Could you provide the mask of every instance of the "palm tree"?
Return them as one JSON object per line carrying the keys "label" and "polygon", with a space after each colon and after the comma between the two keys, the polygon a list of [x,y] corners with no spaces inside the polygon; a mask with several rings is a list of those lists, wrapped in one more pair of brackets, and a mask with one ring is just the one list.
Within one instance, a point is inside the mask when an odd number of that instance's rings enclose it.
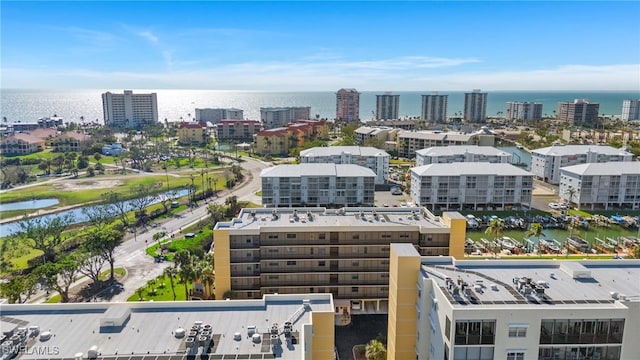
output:
{"label": "palm tree", "polygon": [[175,266],[170,266],[166,268],[165,269],[163,273],[169,280],[173,296],[173,300],[175,301],[176,300],[176,296],[174,284],[174,279],[177,274],[177,270]]}
{"label": "palm tree", "polygon": [[188,301],[189,298],[188,283],[193,280],[194,276],[194,270],[192,258],[190,252],[185,250],[186,251],[180,251],[174,256],[174,261],[178,267],[178,274],[180,278],[184,285],[185,292],[185,296]]}
{"label": "palm tree", "polygon": [[485,233],[490,235],[494,235],[494,239],[496,240],[502,235],[504,228],[504,223],[503,219],[495,218],[490,221],[486,230],[485,229]]}
{"label": "palm tree", "polygon": [[387,358],[387,350],[384,344],[377,340],[372,340],[365,346],[365,355],[367,360],[383,360]]}
{"label": "palm tree", "polygon": [[[545,236],[542,234],[543,228],[543,226],[539,223],[532,223],[530,226],[529,230],[525,235],[525,236],[530,237],[535,237],[538,241],[538,246],[539,250],[541,249],[539,239]],[[540,250],[539,253],[541,254]]]}
{"label": "palm tree", "polygon": [[564,194],[569,196],[569,202],[571,203],[575,203],[574,198],[575,194],[576,196],[577,191],[576,189],[570,186],[571,187],[568,187]]}

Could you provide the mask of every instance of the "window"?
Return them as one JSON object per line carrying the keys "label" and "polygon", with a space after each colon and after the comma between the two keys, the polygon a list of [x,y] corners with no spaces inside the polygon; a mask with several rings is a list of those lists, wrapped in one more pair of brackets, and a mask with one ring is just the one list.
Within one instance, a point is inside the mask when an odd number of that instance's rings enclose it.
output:
{"label": "window", "polygon": [[527,330],[527,326],[519,325],[509,325],[509,332],[508,336],[511,337],[526,337]]}
{"label": "window", "polygon": [[353,293],[357,293],[358,291],[358,287],[352,287],[351,290]]}
{"label": "window", "polygon": [[296,261],[287,261],[287,265],[290,266],[294,266],[296,265]]}
{"label": "window", "polygon": [[296,235],[294,232],[293,234],[289,233],[287,235],[286,233],[286,238],[289,239],[296,239]]}
{"label": "window", "polygon": [[446,319],[445,332],[445,334],[447,339],[450,340],[451,326],[451,320],[450,320],[447,315]]}
{"label": "window", "polygon": [[324,261],[319,261],[318,264],[318,266],[322,267],[326,266],[326,262]]}
{"label": "window", "polygon": [[525,352],[523,351],[508,351],[507,354],[507,360],[524,360],[525,358]]}
{"label": "window", "polygon": [[357,274],[352,274],[351,279],[354,280],[359,280],[359,275]]}

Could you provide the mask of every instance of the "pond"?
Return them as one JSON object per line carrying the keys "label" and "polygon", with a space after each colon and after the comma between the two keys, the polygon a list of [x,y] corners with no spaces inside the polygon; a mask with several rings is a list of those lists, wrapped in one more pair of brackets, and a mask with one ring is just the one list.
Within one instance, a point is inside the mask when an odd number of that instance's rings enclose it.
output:
{"label": "pond", "polygon": [[515,147],[498,147],[498,149],[512,154],[512,163],[516,164],[519,163],[526,165],[525,169],[529,170],[531,166],[531,154],[526,151],[526,150]]}
{"label": "pond", "polygon": [[7,203],[0,204],[0,211],[26,210],[31,209],[39,209],[54,206],[59,204],[59,200],[55,198],[50,198],[46,199],[36,199],[28,201],[24,201]]}
{"label": "pond", "polygon": [[[92,208],[96,206],[84,206],[86,207],[81,207],[50,214],[40,216],[43,218],[53,218],[61,216],[71,215],[72,219],[71,225],[88,221],[88,219],[83,210]],[[0,226],[0,237],[3,237],[13,235],[20,231],[20,221],[5,223]],[[184,189],[176,190],[176,196],[181,197],[188,194],[188,190]],[[130,200],[125,203],[125,208],[129,210],[133,209],[132,200]],[[152,203],[160,203],[160,198]],[[165,192],[159,195],[160,197],[167,194]]]}

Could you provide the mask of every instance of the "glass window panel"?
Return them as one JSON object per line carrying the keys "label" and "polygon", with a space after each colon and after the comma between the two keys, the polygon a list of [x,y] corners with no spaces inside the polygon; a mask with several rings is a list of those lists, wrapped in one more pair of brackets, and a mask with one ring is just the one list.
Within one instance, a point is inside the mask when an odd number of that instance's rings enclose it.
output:
{"label": "glass window panel", "polygon": [[492,347],[482,347],[481,350],[480,356],[480,360],[493,360],[494,358],[494,348]]}
{"label": "glass window panel", "polygon": [[468,347],[467,350],[467,360],[479,360],[480,358],[480,347]]}
{"label": "glass window panel", "polygon": [[457,346],[455,347],[454,348],[454,360],[466,360],[466,349],[465,347],[461,347]]}
{"label": "glass window panel", "polygon": [[482,344],[494,344],[495,342],[495,321],[483,321],[482,324],[483,328],[482,329]]}
{"label": "glass window panel", "polygon": [[468,342],[466,342],[470,345],[473,345],[480,344],[480,340],[481,322],[479,321],[471,321],[473,322],[469,322],[468,327]]}
{"label": "glass window panel", "polygon": [[624,320],[611,320],[610,325],[608,341],[610,343],[621,343],[622,341],[623,332],[624,326]]}
{"label": "glass window panel", "polygon": [[467,322],[456,322],[456,323],[455,344],[460,345],[466,345],[467,324]]}
{"label": "glass window panel", "polygon": [[542,320],[541,323],[540,344],[549,344],[551,343],[554,326],[554,321],[552,320]]}

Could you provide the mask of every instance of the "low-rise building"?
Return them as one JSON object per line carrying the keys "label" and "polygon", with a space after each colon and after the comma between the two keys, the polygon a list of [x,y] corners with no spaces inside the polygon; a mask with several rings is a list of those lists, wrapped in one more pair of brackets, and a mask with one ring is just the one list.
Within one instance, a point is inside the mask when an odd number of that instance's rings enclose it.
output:
{"label": "low-rise building", "polygon": [[417,125],[417,121],[413,120],[401,120],[396,119],[392,120],[374,120],[366,122],[366,126],[373,127],[386,127],[396,129],[408,130],[412,130],[416,129]]}
{"label": "low-rise building", "polygon": [[193,145],[202,145],[208,143],[208,136],[207,127],[206,123],[202,122],[181,122],[178,129],[178,140],[180,144],[192,146]]}
{"label": "low-rise building", "polygon": [[296,120],[310,120],[310,115],[311,107],[266,107],[264,108],[260,108],[261,116],[261,121],[265,129],[271,129],[283,127]]}
{"label": "low-rise building", "polygon": [[414,158],[417,150],[438,146],[465,145],[495,146],[495,133],[485,127],[477,132],[470,133],[433,131],[400,131],[397,135],[398,156],[406,158]]}
{"label": "low-rise building", "polygon": [[244,119],[243,110],[234,108],[195,108],[195,122],[207,122],[216,123],[223,120],[240,120]]}
{"label": "low-rise building", "polygon": [[608,146],[600,145],[556,145],[532,150],[531,167],[531,171],[537,178],[542,180],[551,184],[558,184],[560,180],[560,168],[568,166],[589,163],[627,161],[631,161],[633,157],[631,153]]}
{"label": "low-rise building", "polygon": [[46,117],[40,118],[34,122],[26,122],[14,123],[10,125],[13,132],[29,132],[33,130],[50,128],[53,129],[64,126],[64,118],[55,115],[51,117]]}
{"label": "low-rise building", "polygon": [[640,209],[640,162],[621,162],[591,163],[562,167],[560,172],[559,197],[567,201],[576,204],[578,208],[601,209],[619,208]]}
{"label": "low-rise building", "polygon": [[256,134],[256,152],[263,155],[288,155],[291,150],[295,148],[304,146],[305,143],[318,139],[326,139],[328,136],[328,124],[324,121],[309,121],[297,121],[289,124],[285,127],[273,129],[266,129],[261,131]]}
{"label": "low-rise building", "polygon": [[382,184],[387,181],[389,172],[389,165],[390,155],[384,151],[373,147],[345,146],[332,146],[328,147],[316,147],[301,151],[300,156],[301,163],[322,163],[345,164],[352,164],[362,166],[370,169],[376,174],[375,183]]}
{"label": "low-rise building", "polygon": [[390,244],[389,307],[387,342],[387,359],[497,359],[520,360],[591,359],[634,360],[640,351],[637,333],[640,329],[640,260],[600,260],[565,261],[551,260],[463,260],[446,257],[423,257],[411,244]]}
{"label": "low-rise building", "polygon": [[432,164],[411,168],[411,198],[416,204],[436,210],[459,209],[471,209],[475,210],[491,208],[503,209],[520,208],[530,208],[534,175],[513,165],[504,163],[486,163],[474,162],[472,163],[458,163]]}
{"label": "low-rise building", "polygon": [[0,142],[0,152],[4,155],[22,155],[29,154],[41,151],[45,149],[45,140],[27,133],[16,133],[16,134],[2,138]]}
{"label": "low-rise building", "polygon": [[336,205],[353,206],[372,206],[374,202],[375,187],[374,182],[376,176],[372,170],[361,166],[348,164],[334,164],[324,163],[318,164],[280,165],[262,170],[260,175],[262,183],[262,202],[263,206],[280,207],[311,206],[332,206]]}
{"label": "low-rise building", "polygon": [[261,125],[260,121],[254,120],[222,120],[216,123],[217,131],[217,141],[254,142],[254,136],[259,133],[261,129]]}
{"label": "low-rise building", "polygon": [[336,306],[348,311],[355,310],[361,312],[386,312],[389,292],[389,244],[393,242],[407,243],[417,248],[423,255],[448,255],[462,258],[464,254],[466,220],[460,213],[446,213],[437,217],[425,208],[348,208],[336,209],[314,208],[289,208],[269,209],[242,209],[238,216],[229,222],[218,222],[213,231],[216,298],[221,298],[225,292],[232,292],[239,298],[261,298],[263,294],[332,293]]}
{"label": "low-rise building", "polygon": [[490,146],[464,145],[452,145],[450,146],[442,146],[432,147],[416,151],[416,166],[419,166],[438,163],[469,162],[509,163],[513,155],[506,152]]}
{"label": "low-rise building", "polygon": [[74,131],[69,131],[61,134],[52,140],[53,152],[81,152],[91,139],[90,135]]}
{"label": "low-rise building", "polygon": [[173,359],[277,359],[290,360],[313,359],[334,359],[335,325],[334,305],[331,294],[303,294],[269,295],[253,300],[224,301],[222,296],[216,301],[139,302],[52,304],[2,304],[2,316],[0,320],[3,341],[0,355],[2,359],[18,358],[23,360],[52,359],[168,360]]}
{"label": "low-rise building", "polygon": [[355,140],[356,144],[364,144],[367,140],[372,139],[376,139],[385,142],[390,141],[395,143],[396,137],[400,129],[396,129],[389,127],[380,127],[362,126],[354,131]]}

